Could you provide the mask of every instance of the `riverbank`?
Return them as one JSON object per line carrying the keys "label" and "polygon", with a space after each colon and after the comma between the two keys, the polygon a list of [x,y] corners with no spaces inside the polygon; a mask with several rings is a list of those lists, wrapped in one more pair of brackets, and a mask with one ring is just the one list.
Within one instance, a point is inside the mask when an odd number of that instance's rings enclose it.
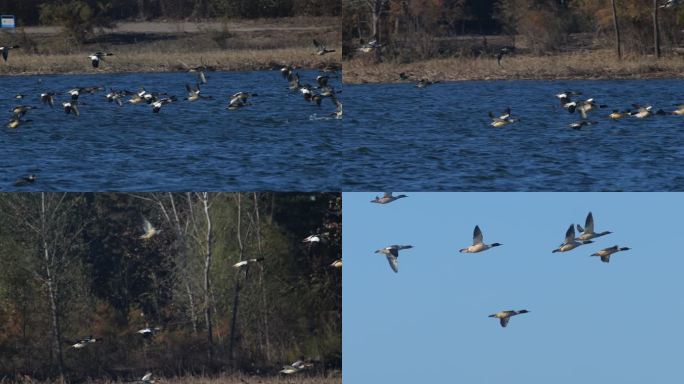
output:
{"label": "riverbank", "polygon": [[[320,68],[341,62],[340,35],[337,18],[289,18],[260,21],[235,21],[227,22],[205,21],[200,23],[178,22],[131,22],[121,23],[115,28],[102,31],[81,45],[75,45],[61,34],[57,27],[28,27],[11,33],[3,32],[0,36],[0,45],[18,45],[22,48],[10,51],[7,62],[0,61],[0,75],[57,74],[84,74],[108,72],[150,72],[183,71],[195,67],[204,66],[211,70],[237,71],[262,70],[288,64],[311,69]],[[87,56],[98,51],[110,52],[114,55],[106,57],[99,68],[93,68]],[[337,51],[320,57],[314,53],[313,39],[328,42],[328,48]]]}
{"label": "riverbank", "polygon": [[372,64],[369,57],[361,57],[343,62],[344,70],[344,83],[352,84],[365,83],[388,83],[405,81],[398,76],[402,72],[409,75],[411,80],[426,78],[435,81],[484,80],[552,80],[607,79],[636,79],[679,78],[684,76],[684,56],[673,56],[656,59],[651,56],[626,57],[621,61],[617,60],[613,50],[597,50],[557,54],[548,56],[514,55],[504,57],[499,67],[495,57],[477,57],[434,59],[403,64],[399,63],[386,63]]}

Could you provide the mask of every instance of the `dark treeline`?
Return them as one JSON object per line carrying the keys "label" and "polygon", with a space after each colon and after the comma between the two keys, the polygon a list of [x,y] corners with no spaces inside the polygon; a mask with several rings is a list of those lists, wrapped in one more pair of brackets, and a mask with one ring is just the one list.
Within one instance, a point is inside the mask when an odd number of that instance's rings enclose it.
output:
{"label": "dark treeline", "polygon": [[[329,265],[341,256],[341,198],[339,194],[210,193],[96,194],[19,193],[0,195],[0,376],[28,375],[39,378],[66,378],[73,381],[99,377],[137,378],[146,371],[169,374],[208,373],[221,370],[271,374],[300,357],[313,360],[317,371],[341,367],[341,270]],[[145,217],[161,232],[149,239],[141,239]],[[314,233],[324,233],[324,242],[303,244],[302,239]],[[89,336],[99,340],[82,348],[72,348],[75,342]],[[147,327],[161,328],[150,338],[136,332]],[[264,258],[243,268],[232,266],[239,261]]]}
{"label": "dark treeline", "polygon": [[148,20],[160,18],[172,19],[205,18],[264,18],[302,16],[334,16],[339,15],[341,8],[340,0],[110,0],[106,1],[102,0],[0,0],[0,9],[3,14],[14,14],[21,25],[35,25],[41,23],[40,12],[42,6],[57,6],[65,4],[72,8],[80,8],[84,4],[88,6],[89,12],[97,13],[105,9],[107,17],[114,21],[125,20]]}
{"label": "dark treeline", "polygon": [[[614,44],[614,19],[611,0],[342,0],[343,34],[344,51],[346,56],[352,56],[361,39],[367,41],[377,37],[384,45],[383,55],[390,57],[399,55],[398,50],[403,50],[404,59],[424,58],[469,53],[452,51],[443,41],[435,42],[435,37],[444,39],[465,35],[504,35],[514,37],[515,43],[537,54],[584,48],[609,47]],[[653,2],[641,0],[615,0],[619,25],[623,36],[622,43],[627,51],[640,54],[652,52],[654,38],[653,15]],[[684,39],[684,5],[671,9],[658,8],[660,38],[664,48],[674,48],[682,44]],[[665,0],[658,0],[657,5],[665,4]]]}

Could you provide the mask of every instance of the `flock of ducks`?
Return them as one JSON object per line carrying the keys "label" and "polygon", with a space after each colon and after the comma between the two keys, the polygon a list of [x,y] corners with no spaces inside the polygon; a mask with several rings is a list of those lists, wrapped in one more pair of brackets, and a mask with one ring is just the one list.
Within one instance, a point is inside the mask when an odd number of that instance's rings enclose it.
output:
{"label": "flock of ducks", "polygon": [[[605,236],[613,232],[607,231],[596,232],[594,228],[594,220],[593,215],[590,211],[585,220],[584,228],[579,224],[571,224],[566,232],[564,240],[552,253],[563,252],[568,252],[580,246],[592,243],[598,238]],[[486,244],[483,239],[483,235],[479,225],[476,225],[473,232],[473,239],[472,244],[458,251],[462,253],[478,253],[504,245],[499,243]],[[415,248],[411,245],[390,245],[374,251],[385,255],[392,270],[398,274],[399,267],[398,263],[399,251]],[[602,249],[590,255],[599,257],[602,262],[609,263],[612,255],[618,252],[631,250],[629,247],[614,246]],[[530,312],[525,309],[521,310],[509,310],[501,311],[488,316],[499,319],[501,327],[506,327],[510,317]],[[385,192],[382,197],[378,196],[370,203],[386,204],[409,196],[403,195],[394,196],[391,192]],[[580,235],[576,236],[575,228]]]}
{"label": "flock of ducks", "polygon": [[[560,100],[560,106],[571,114],[578,113],[580,116],[580,120],[568,124],[568,127],[580,131],[583,127],[598,124],[598,121],[589,119],[589,113],[597,109],[607,108],[607,105],[599,104],[593,98],[589,98],[581,100],[575,98],[582,95],[582,92],[570,91],[563,91],[554,96]],[[628,108],[623,110],[614,109],[607,117],[613,120],[621,119],[627,116],[632,116],[637,119],[643,119],[652,116],[660,116],[667,115],[684,116],[684,104],[675,104],[676,108],[671,111],[667,111],[660,109],[654,111],[652,105],[646,105],[632,104],[632,108]],[[488,115],[491,121],[489,125],[493,127],[500,127],[520,121],[520,118],[512,116],[510,107],[507,107],[501,115],[497,116],[490,111]]]}
{"label": "flock of ducks", "polygon": [[[329,114],[337,119],[341,119],[343,115],[342,104],[336,95],[341,91],[335,91],[328,83],[330,75],[319,75],[316,79],[317,86],[315,87],[307,83],[301,85],[299,74],[295,72],[295,66],[287,65],[281,68],[281,72],[288,81],[290,90],[300,92],[306,101],[312,102],[319,106],[324,98],[330,98],[335,106],[335,111]],[[146,104],[150,106],[153,113],[159,113],[165,105],[176,102],[178,97],[160,92],[149,92],[143,87],[137,92],[112,89],[104,96],[108,102],[115,102],[121,107],[124,103],[124,98],[130,96],[126,103],[135,104]],[[189,68],[189,72],[197,72],[197,83],[184,85],[188,95],[183,99],[189,102],[195,102],[201,100],[212,100],[214,97],[201,94],[201,84],[207,84],[207,79],[205,73],[208,67],[201,66]],[[93,94],[104,89],[104,87],[80,87],[71,89],[65,92],[70,99],[61,102],[64,113],[79,116],[79,96],[84,93]],[[37,107],[25,105],[18,105],[11,110],[12,114],[6,126],[12,129],[17,129],[23,124],[32,122],[32,120],[23,118],[29,110]],[[228,97],[227,110],[237,110],[252,104],[248,101],[258,94],[250,92],[240,91]],[[110,52],[99,51],[87,56],[93,68],[100,68],[106,57],[115,55]],[[53,91],[46,91],[40,94],[40,101],[51,108],[54,107],[55,97],[61,93]],[[323,42],[313,39],[315,49],[314,54],[323,55],[336,51],[327,48]],[[7,61],[10,49],[19,49],[18,45],[0,47],[0,51],[4,60]],[[322,71],[337,73],[337,66],[328,66]],[[18,94],[15,99],[23,99],[26,95]]]}
{"label": "flock of ducks", "polygon": [[[314,364],[312,360],[306,360],[302,357],[290,365],[283,366],[279,373],[289,375],[308,369],[313,368]],[[143,232],[138,238],[145,241],[149,240],[163,231],[154,227],[147,218],[143,218],[143,224],[142,228]],[[70,347],[74,349],[82,349],[94,343],[103,341],[103,338],[96,338],[91,335],[73,342]],[[162,328],[158,326],[152,326],[146,325],[146,327],[134,332],[144,339],[149,340],[153,338]],[[328,235],[328,232],[309,235],[301,242],[310,244],[321,243],[325,243]],[[264,258],[257,258],[245,259],[234,264],[233,267],[237,269],[242,269],[254,264],[262,263]],[[156,382],[152,378],[152,373],[148,372],[139,380],[135,382],[152,383]],[[342,268],[342,259],[337,259],[330,266],[334,268]]]}

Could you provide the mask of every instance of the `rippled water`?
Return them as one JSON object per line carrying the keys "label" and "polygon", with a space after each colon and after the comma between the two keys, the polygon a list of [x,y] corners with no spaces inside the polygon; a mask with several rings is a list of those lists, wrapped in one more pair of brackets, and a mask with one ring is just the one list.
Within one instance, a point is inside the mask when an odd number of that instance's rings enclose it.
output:
{"label": "rippled water", "polygon": [[[5,111],[0,134],[0,190],[122,191],[215,190],[339,190],[341,177],[340,168],[342,120],[331,119],[329,113],[336,109],[330,100],[324,100],[321,108],[304,101],[301,95],[287,90],[287,84],[278,71],[262,72],[208,72],[208,83],[202,87],[202,94],[214,96],[215,100],[202,100],[192,103],[180,99],[186,96],[185,83],[195,84],[196,76],[191,73],[153,73],[3,77],[0,89],[0,110]],[[149,91],[167,92],[178,97],[180,102],[164,106],[159,114],[153,114],[149,105],[118,105],[105,101],[104,92],[79,96],[81,116],[65,115],[57,101],[68,100],[67,95],[58,96],[54,110],[40,104],[39,94],[47,89],[65,93],[71,87],[102,86],[137,91],[142,85]],[[15,130],[5,127],[12,106],[21,104],[40,106],[23,117],[34,121]],[[238,91],[256,92],[252,106],[235,111],[226,110],[227,97]],[[18,188],[13,186],[14,180],[27,173],[35,173],[39,178],[33,185]],[[315,83],[317,72],[299,71],[303,82]],[[16,93],[27,94],[24,100],[13,100]],[[331,84],[341,89],[338,79],[331,79]]]}
{"label": "rippled water", "polygon": [[[418,89],[413,84],[345,85],[345,114],[343,140],[343,190],[390,190],[519,191],[537,190],[556,191],[593,191],[616,190],[649,191],[684,190],[684,116],[656,116],[642,120],[631,117],[612,122],[607,116],[612,110],[629,108],[632,103],[651,104],[657,109],[674,110],[673,104],[684,103],[684,80],[630,80],[626,81],[479,81],[439,83],[425,89]],[[554,94],[566,90],[577,90],[609,107],[590,112],[590,118],[600,123],[577,131],[567,128],[568,123],[579,120],[579,115],[569,113],[561,108]],[[500,128],[492,128],[486,112],[491,111],[498,116],[508,105],[522,121]]]}

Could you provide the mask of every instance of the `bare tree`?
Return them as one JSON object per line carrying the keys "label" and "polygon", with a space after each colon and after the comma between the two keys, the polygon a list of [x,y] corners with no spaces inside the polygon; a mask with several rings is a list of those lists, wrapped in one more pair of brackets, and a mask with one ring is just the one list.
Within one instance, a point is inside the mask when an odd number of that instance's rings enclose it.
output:
{"label": "bare tree", "polygon": [[618,58],[620,61],[622,58],[621,41],[619,24],[618,20],[616,4],[616,0],[611,0],[612,5],[613,19],[615,32],[616,42],[616,46]]}
{"label": "bare tree", "polygon": [[654,53],[656,58],[660,58],[661,53],[660,48],[659,24],[658,15],[658,0],[653,0],[653,22],[654,44]]}
{"label": "bare tree", "polygon": [[206,221],[205,246],[204,280],[204,292],[205,318],[207,329],[207,340],[209,344],[208,354],[210,363],[213,361],[213,339],[212,316],[211,293],[210,274],[210,270],[212,259],[212,244],[213,240],[212,233],[212,221],[209,212],[210,204],[208,192],[203,192],[198,195],[201,201]]}

